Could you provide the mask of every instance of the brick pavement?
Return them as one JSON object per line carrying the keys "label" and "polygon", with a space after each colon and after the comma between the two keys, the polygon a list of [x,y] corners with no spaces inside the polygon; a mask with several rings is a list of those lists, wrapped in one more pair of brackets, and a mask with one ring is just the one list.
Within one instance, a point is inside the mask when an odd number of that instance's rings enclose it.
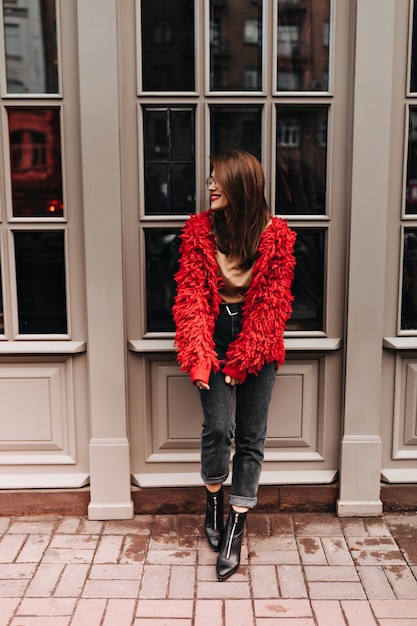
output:
{"label": "brick pavement", "polygon": [[209,549],[201,529],[203,518],[197,515],[141,515],[130,521],[91,521],[81,516],[0,517],[0,626],[344,626],[417,626],[417,513],[387,514],[381,518],[339,519],[333,514],[283,513],[273,514],[251,513],[248,520],[243,546],[241,568],[231,579],[219,584],[215,574],[216,555]]}

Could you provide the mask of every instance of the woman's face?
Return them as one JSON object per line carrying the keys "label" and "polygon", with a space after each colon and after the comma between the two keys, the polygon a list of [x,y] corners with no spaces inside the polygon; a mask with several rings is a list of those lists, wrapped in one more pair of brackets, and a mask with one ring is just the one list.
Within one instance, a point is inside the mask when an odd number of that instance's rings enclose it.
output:
{"label": "woman's face", "polygon": [[224,210],[228,205],[227,199],[223,194],[221,188],[218,184],[216,180],[215,170],[213,169],[211,175],[207,181],[207,186],[210,196],[210,206],[211,210],[215,211],[220,210]]}

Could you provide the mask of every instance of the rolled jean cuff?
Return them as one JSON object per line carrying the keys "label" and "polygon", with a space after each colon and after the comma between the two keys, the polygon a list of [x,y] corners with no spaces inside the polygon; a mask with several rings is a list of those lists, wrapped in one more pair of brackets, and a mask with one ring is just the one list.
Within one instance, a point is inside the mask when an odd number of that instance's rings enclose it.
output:
{"label": "rolled jean cuff", "polygon": [[257,497],[249,497],[241,496],[230,494],[229,499],[230,506],[231,505],[242,507],[245,507],[249,509],[251,509],[255,507],[257,502]]}
{"label": "rolled jean cuff", "polygon": [[222,484],[225,482],[228,477],[228,473],[218,477],[208,477],[201,473],[201,477],[205,485],[206,484],[211,485]]}

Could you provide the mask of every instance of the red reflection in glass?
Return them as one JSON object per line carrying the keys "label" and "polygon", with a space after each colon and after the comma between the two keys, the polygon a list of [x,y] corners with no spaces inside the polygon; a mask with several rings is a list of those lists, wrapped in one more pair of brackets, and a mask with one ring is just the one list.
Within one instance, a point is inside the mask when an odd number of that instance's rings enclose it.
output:
{"label": "red reflection in glass", "polygon": [[11,174],[13,217],[62,217],[63,209],[60,127],[59,108],[38,108],[21,107],[8,109]]}

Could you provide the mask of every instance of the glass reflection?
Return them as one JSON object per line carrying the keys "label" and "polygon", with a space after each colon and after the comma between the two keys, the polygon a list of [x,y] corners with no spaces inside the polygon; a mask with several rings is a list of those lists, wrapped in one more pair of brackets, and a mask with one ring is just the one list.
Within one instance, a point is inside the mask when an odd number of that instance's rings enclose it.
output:
{"label": "glass reflection", "polygon": [[142,91],[195,91],[194,41],[194,3],[187,0],[141,0],[142,78]]}
{"label": "glass reflection", "polygon": [[10,155],[13,217],[63,217],[63,201],[61,159],[60,122],[59,108],[38,108],[20,107],[7,109],[9,126]]}
{"label": "glass reflection", "polygon": [[410,107],[409,114],[408,145],[407,170],[406,181],[406,187],[405,210],[406,214],[410,214],[417,213],[417,107]]}
{"label": "glass reflection", "polygon": [[146,292],[147,332],[174,331],[174,325],[171,311],[173,304],[176,286],[174,279],[174,275],[178,269],[179,237],[180,229],[145,229],[146,269]]}
{"label": "glass reflection", "polygon": [[329,63],[330,25],[330,0],[278,0],[277,49],[277,91],[329,91]]}
{"label": "glass reflection", "polygon": [[404,234],[403,272],[402,295],[401,330],[417,330],[417,228],[406,228]]}
{"label": "glass reflection", "polygon": [[168,215],[173,214],[186,215],[195,211],[195,112],[193,107],[143,107],[145,190],[145,211],[147,215]]}
{"label": "glass reflection", "polygon": [[228,0],[228,2],[220,2],[216,0],[210,0],[210,91],[262,91],[262,0]]}
{"label": "glass reflection", "polygon": [[27,94],[58,93],[58,78],[56,16],[55,0],[3,0],[4,34],[6,65],[7,92],[15,94]]}
{"label": "glass reflection", "polygon": [[242,149],[254,155],[261,161],[262,113],[262,105],[256,106],[248,106],[244,105],[240,106],[220,106],[214,105],[210,107],[210,150],[212,154],[223,152],[232,149]]}
{"label": "glass reflection", "polygon": [[38,333],[47,334],[67,334],[67,328],[65,264],[64,239],[64,231],[33,232],[19,231],[14,234],[18,311],[19,333],[24,334]]}
{"label": "glass reflection", "polygon": [[324,288],[324,265],[325,231],[321,229],[311,229],[295,228],[297,235],[294,251],[296,259],[296,265],[292,290],[294,298],[292,315],[287,325],[288,330],[295,331],[314,331],[323,330]]}
{"label": "glass reflection", "polygon": [[276,173],[276,212],[283,215],[306,214],[324,214],[326,205],[327,134],[328,106],[307,106],[301,107],[290,105],[278,106],[277,105],[277,144]]}

